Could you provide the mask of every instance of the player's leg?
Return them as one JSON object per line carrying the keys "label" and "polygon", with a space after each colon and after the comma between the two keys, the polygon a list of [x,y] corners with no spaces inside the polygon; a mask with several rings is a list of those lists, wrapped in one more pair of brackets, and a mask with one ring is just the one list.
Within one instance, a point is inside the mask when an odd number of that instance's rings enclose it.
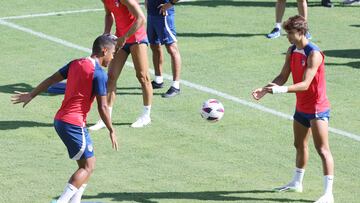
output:
{"label": "player's leg", "polygon": [[[306,0],[297,0],[297,6],[299,15],[303,16],[307,21],[308,12],[307,3],[307,1]],[[311,35],[308,31],[306,34],[305,32],[305,35],[307,39],[311,39]]]}
{"label": "player's leg", "polygon": [[55,119],[54,126],[56,131],[63,142],[67,148],[70,159],[77,160],[79,168],[71,177],[68,182],[63,192],[57,201],[59,203],[67,202],[78,192],[82,185],[87,182],[94,168],[95,164],[95,159],[94,155],[92,142],[88,133],[87,129],[80,126],[78,126],[61,121]]}
{"label": "player's leg", "polygon": [[332,192],[332,188],[334,176],[334,163],[332,155],[330,149],[328,139],[328,122],[326,118],[325,120],[319,119],[315,119],[311,120],[311,128],[313,136],[315,147],[317,151],[321,158],[323,167],[324,179],[324,195],[318,199],[317,203],[330,203],[334,202],[333,194]]}
{"label": "player's leg", "polygon": [[69,182],[73,185],[78,188],[78,190],[72,197],[69,202],[70,203],[79,203],[81,202],[81,198],[85,189],[87,185],[87,183],[95,167],[95,157],[90,157],[92,158],[78,160],[77,162],[79,167],[79,169],[74,173]]}
{"label": "player's leg", "polygon": [[161,45],[160,35],[162,35],[160,28],[162,23],[162,22],[158,16],[154,16],[148,15],[147,20],[147,34],[150,45],[150,47],[152,51],[152,59],[155,72],[155,79],[151,82],[152,84],[153,89],[158,89],[163,87],[163,79],[162,75],[163,65],[164,60],[163,57],[163,53]]}
{"label": "player's leg", "polygon": [[179,94],[180,92],[180,82],[181,62],[181,58],[177,43],[176,35],[175,20],[175,15],[167,15],[169,16],[165,16],[164,23],[164,31],[163,29],[164,42],[166,46],[167,51],[171,58],[171,63],[173,78],[173,82],[171,86],[166,93],[162,95],[163,97],[167,98],[175,96]]}
{"label": "player's leg", "polygon": [[309,155],[308,154],[308,141],[310,134],[310,125],[309,121],[305,118],[301,116],[302,115],[295,111],[293,124],[294,138],[294,145],[296,149],[296,167],[294,173],[293,179],[287,184],[281,187],[275,188],[276,191],[280,191],[301,192],[303,191],[303,184],[302,184],[305,171],[305,169],[308,159]]}
{"label": "player's leg", "polygon": [[[113,107],[116,97],[116,84],[120,74],[124,66],[129,54],[123,49],[120,49],[114,56],[113,60],[110,62],[108,70],[108,80],[107,87],[108,95],[107,93],[108,104],[110,112],[110,116],[112,116],[112,111]],[[106,127],[104,122],[100,119],[96,124],[88,128],[91,130],[98,130]]]}
{"label": "player's leg", "polygon": [[136,128],[143,127],[149,124],[150,124],[151,120],[150,116],[151,106],[153,94],[153,89],[151,84],[150,79],[148,68],[147,49],[147,45],[144,43],[138,43],[140,44],[135,44],[130,47],[130,50],[135,69],[136,73],[136,76],[141,85],[142,89],[143,101],[144,109],[142,115],[130,126]]}
{"label": "player's leg", "polygon": [[164,59],[163,54],[162,48],[161,44],[150,44],[150,47],[152,51],[152,57],[155,74],[155,78],[152,82],[153,89],[158,89],[163,87],[163,78],[162,76]]}
{"label": "player's leg", "polygon": [[282,20],[285,10],[286,4],[286,0],[277,0],[275,8],[275,25],[273,29],[270,33],[265,36],[268,38],[273,39],[279,37],[280,37],[281,33],[281,26]]}

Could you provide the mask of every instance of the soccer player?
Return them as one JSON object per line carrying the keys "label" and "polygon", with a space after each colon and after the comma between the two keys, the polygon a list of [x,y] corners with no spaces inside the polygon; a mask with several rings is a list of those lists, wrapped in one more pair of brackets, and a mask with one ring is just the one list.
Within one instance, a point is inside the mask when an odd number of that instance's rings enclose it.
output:
{"label": "soccer player", "polygon": [[[294,137],[294,143],[296,150],[296,167],[293,179],[290,183],[282,187],[276,188],[277,191],[288,191],[303,192],[303,187],[302,183],[306,165],[308,161],[308,140],[312,132],[314,144],[322,162],[324,177],[324,194],[315,203],[332,203],[334,200],[332,190],[334,175],[334,164],[328,141],[328,124],[330,108],[330,104],[326,95],[325,69],[324,62],[324,55],[317,46],[309,41],[305,36],[308,29],[305,18],[297,15],[289,18],[283,25],[287,33],[288,40],[292,44],[287,51],[285,62],[279,75],[270,83],[264,87],[256,89],[252,93],[253,97],[258,100],[268,93],[274,94],[285,93],[296,93],[296,106],[293,123]],[[294,85],[283,86],[289,78],[291,72]]]}
{"label": "soccer player", "polygon": [[[266,36],[267,38],[274,39],[280,37],[281,33],[281,24],[282,20],[285,10],[286,4],[286,0],[277,0],[276,4],[275,13],[275,26],[272,31],[268,34]],[[307,12],[308,14],[307,5],[307,0],[297,0],[297,6],[299,15],[303,16],[306,20],[307,18]],[[311,36],[309,32],[308,32],[304,35],[309,39],[311,39]]]}
{"label": "soccer player", "polygon": [[109,131],[113,149],[118,149],[117,138],[113,127],[111,121],[107,104],[107,89],[106,85],[107,81],[107,74],[100,66],[107,67],[113,57],[115,49],[115,41],[108,36],[103,35],[96,38],[93,44],[92,53],[90,57],[76,59],[70,62],[51,76],[42,82],[34,89],[30,92],[17,92],[11,99],[14,104],[21,103],[25,106],[40,93],[44,91],[51,85],[61,81],[67,78],[67,82],[64,99],[60,108],[55,116],[54,125],[56,131],[67,148],[70,159],[77,160],[78,168],[70,178],[66,186],[64,191],[56,202],[59,203],[80,203],[81,198],[91,174],[92,174],[95,165],[95,161],[93,145],[90,136],[86,127],[86,118],[92,103],[96,97],[99,115],[104,121]]}
{"label": "soccer player", "polygon": [[171,86],[166,93],[162,95],[165,98],[174,97],[180,93],[180,82],[181,62],[181,58],[179,50],[177,44],[175,24],[175,11],[174,6],[179,0],[145,0],[145,5],[147,9],[147,34],[149,39],[150,45],[152,51],[152,55],[153,63],[155,71],[155,78],[152,82],[152,86],[154,89],[163,88],[163,79],[162,75],[163,69],[163,56],[162,45],[166,44],[165,45],[166,49],[169,54],[171,58],[171,62],[173,78],[173,82]]}
{"label": "soccer player", "polygon": [[[136,76],[142,87],[143,104],[144,106],[142,115],[130,126],[134,128],[141,128],[151,123],[150,115],[153,91],[148,70],[147,45],[148,41],[145,28],[146,19],[144,13],[143,13],[137,0],[102,0],[105,8],[105,23],[104,34],[110,34],[114,19],[116,26],[116,30],[115,34],[118,38],[116,48],[117,50],[115,54],[114,59],[110,64],[108,74],[109,78],[108,85],[108,103],[111,115],[116,96],[116,82],[124,66],[129,54],[131,54],[136,73]],[[105,127],[104,121],[100,120],[95,125],[88,128],[91,130],[98,130]]]}

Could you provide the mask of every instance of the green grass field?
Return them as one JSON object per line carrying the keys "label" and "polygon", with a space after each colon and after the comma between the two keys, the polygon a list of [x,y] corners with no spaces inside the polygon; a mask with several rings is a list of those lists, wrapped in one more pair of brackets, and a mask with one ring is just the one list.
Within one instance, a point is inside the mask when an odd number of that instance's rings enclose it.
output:
{"label": "green grass field", "polygon": [[[272,193],[271,189],[286,183],[292,178],[295,152],[293,147],[292,121],[183,84],[181,96],[166,100],[160,96],[171,83],[167,80],[165,89],[154,91],[154,96],[151,126],[141,129],[133,129],[129,127],[142,110],[141,90],[131,67],[126,67],[118,82],[118,94],[113,119],[121,147],[118,152],[113,151],[106,130],[91,132],[97,159],[97,166],[83,197],[84,202],[137,202],[142,203],[171,202],[314,202],[322,193],[323,188],[321,162],[312,143],[310,147],[310,159],[304,181],[304,193]],[[88,49],[94,38],[103,32],[103,10],[24,18],[4,18],[11,16],[89,9],[102,9],[101,0],[54,1],[46,0],[24,0],[19,1],[1,1],[0,16],[0,103],[0,202],[9,203],[30,202],[49,202],[61,193],[67,180],[76,168],[75,162],[68,159],[66,148],[56,134],[52,126],[53,117],[61,103],[63,97],[44,94],[32,101],[25,109],[11,104],[10,99],[13,90],[28,91],[71,59],[88,55],[89,53],[52,41],[47,37],[54,37]],[[269,95],[259,102],[255,102],[250,96],[252,90],[271,81],[280,70],[289,44],[285,36],[270,41],[263,36],[272,29],[274,18],[274,2],[269,0],[235,1],[208,0],[179,3],[176,7],[177,16],[176,20],[180,50],[183,61],[182,79],[190,83],[210,88],[242,100],[263,106],[288,115],[293,115],[295,96],[290,94],[277,96]],[[336,8],[328,9],[319,6],[320,0],[309,4],[309,23],[314,42],[321,47],[326,56],[328,95],[332,105],[330,127],[360,136],[360,97],[359,93],[360,63],[360,8],[341,7],[340,1],[335,1]],[[330,131],[330,143],[335,162],[335,178],[334,191],[335,201],[341,203],[355,203],[360,201],[360,158],[360,141]],[[225,117],[216,124],[205,122],[199,115],[200,104],[210,98],[218,98],[225,105]],[[295,1],[290,1],[285,13],[284,19],[297,13]],[[95,107],[87,117],[90,125],[99,119]],[[167,56],[165,72],[171,75],[170,62]]]}

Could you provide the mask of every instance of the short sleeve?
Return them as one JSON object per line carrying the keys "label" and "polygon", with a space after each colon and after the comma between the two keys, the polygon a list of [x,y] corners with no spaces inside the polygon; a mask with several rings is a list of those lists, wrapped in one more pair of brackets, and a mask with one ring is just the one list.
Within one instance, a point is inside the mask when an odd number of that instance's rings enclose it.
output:
{"label": "short sleeve", "polygon": [[108,78],[106,73],[100,68],[96,67],[95,69],[93,83],[93,91],[94,95],[102,96],[106,96],[107,94],[107,82]]}
{"label": "short sleeve", "polygon": [[64,79],[66,79],[68,74],[68,72],[70,65],[71,62],[67,64],[60,69],[59,70],[58,72],[62,75]]}

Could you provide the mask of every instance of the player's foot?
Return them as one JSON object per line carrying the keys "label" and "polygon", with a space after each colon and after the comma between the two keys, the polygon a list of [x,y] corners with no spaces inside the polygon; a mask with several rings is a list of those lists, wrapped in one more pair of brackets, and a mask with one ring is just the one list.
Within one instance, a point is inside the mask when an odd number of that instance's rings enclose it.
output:
{"label": "player's foot", "polygon": [[96,124],[90,127],[89,126],[89,130],[96,131],[106,127],[105,123],[101,120],[99,120]]}
{"label": "player's foot", "polygon": [[325,194],[318,199],[315,203],[334,203],[334,198],[332,193],[328,193],[330,194]]}
{"label": "player's foot", "polygon": [[173,97],[179,94],[180,94],[180,89],[174,88],[176,87],[171,86],[166,93],[161,96],[164,98],[168,98]]}
{"label": "player's foot", "polygon": [[158,83],[154,81],[151,82],[153,89],[158,89],[163,88],[163,81],[162,83]]}
{"label": "player's foot", "polygon": [[332,8],[334,6],[332,2],[329,0],[322,0],[321,3],[321,4],[323,7]]}
{"label": "player's foot", "polygon": [[274,189],[275,191],[280,192],[296,192],[300,193],[303,192],[303,187],[301,183],[290,183],[286,185],[281,187],[275,188]]}
{"label": "player's foot", "polygon": [[360,6],[360,0],[344,0],[343,3],[344,6]]}
{"label": "player's foot", "polygon": [[150,116],[143,115],[140,117],[132,124],[131,125],[132,128],[141,128],[151,123],[151,119]]}
{"label": "player's foot", "polygon": [[270,39],[274,39],[280,37],[281,33],[280,29],[276,27],[270,32],[270,33],[265,36]]}

